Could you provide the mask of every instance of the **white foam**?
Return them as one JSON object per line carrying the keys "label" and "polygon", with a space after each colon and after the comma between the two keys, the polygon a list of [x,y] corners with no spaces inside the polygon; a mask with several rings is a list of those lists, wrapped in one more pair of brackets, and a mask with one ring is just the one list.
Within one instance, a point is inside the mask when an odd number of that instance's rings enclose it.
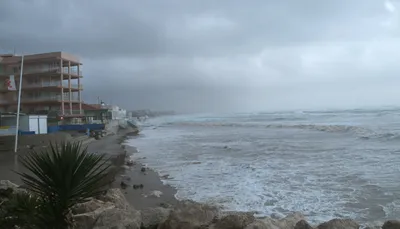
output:
{"label": "white foam", "polygon": [[[139,154],[132,156],[137,158],[146,157],[143,161],[162,175],[169,174],[171,178],[162,182],[178,188],[176,199],[191,199],[202,202],[221,204],[228,210],[245,211],[257,211],[263,215],[282,214],[297,211],[305,213],[313,224],[336,217],[348,217],[362,220],[369,216],[368,205],[362,207],[359,198],[374,195],[391,197],[386,193],[399,193],[396,185],[392,191],[385,190],[399,175],[398,167],[400,156],[394,152],[377,154],[380,148],[374,145],[357,144],[351,138],[327,139],[321,133],[297,132],[295,136],[291,130],[282,129],[271,132],[253,129],[249,132],[218,130],[218,128],[194,130],[190,128],[171,128],[167,127],[154,130],[144,130],[144,138],[134,139],[127,143],[142,149]],[[400,212],[400,202],[393,201],[381,204],[387,217]],[[201,162],[194,165],[193,161]]]}

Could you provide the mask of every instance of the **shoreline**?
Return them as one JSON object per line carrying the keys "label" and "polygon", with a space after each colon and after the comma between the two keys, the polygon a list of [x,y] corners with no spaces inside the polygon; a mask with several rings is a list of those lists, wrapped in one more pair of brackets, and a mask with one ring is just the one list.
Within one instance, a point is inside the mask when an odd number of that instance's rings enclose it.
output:
{"label": "shoreline", "polygon": [[[149,208],[162,207],[173,207],[178,201],[175,197],[176,189],[168,185],[163,184],[160,176],[150,168],[145,168],[145,172],[141,171],[145,165],[137,161],[130,161],[130,156],[138,152],[136,148],[125,144],[127,140],[134,139],[136,130],[130,127],[123,129],[119,129],[115,135],[108,136],[98,141],[91,142],[88,146],[88,150],[106,154],[110,156],[112,164],[115,169],[114,179],[109,188],[119,188],[121,189],[130,205],[136,209],[141,210]],[[143,188],[139,188],[142,184]]]}
{"label": "shoreline", "polygon": [[[163,194],[158,198],[142,198],[136,199],[137,195],[131,192],[126,193],[124,189],[123,189],[125,196],[130,204],[137,210],[142,210],[148,208],[162,207],[171,209],[172,208],[179,203],[183,201],[192,201],[196,203],[217,207],[221,212],[222,215],[249,214],[253,215],[255,219],[263,220],[264,219],[269,218],[277,220],[281,220],[294,215],[299,214],[305,218],[308,216],[302,214],[302,212],[292,212],[287,215],[268,215],[256,216],[257,212],[255,211],[242,211],[226,210],[222,205],[211,205],[208,203],[195,201],[188,199],[177,199],[176,197],[177,189],[169,185],[162,182],[162,177],[155,171],[151,168],[146,167],[146,175],[141,174],[140,170],[145,164],[139,161],[143,157],[139,157],[131,167],[127,167],[125,162],[125,174],[130,171],[136,174],[131,177],[143,181],[147,184],[150,183],[154,190],[161,190]],[[380,227],[386,222],[391,220],[385,219],[376,221],[362,222],[364,223],[358,222],[351,218],[337,218],[333,217],[329,220],[324,220],[317,222],[312,222],[313,228],[314,228],[318,225],[325,223],[329,221],[338,219],[343,220],[350,220],[359,223],[360,228],[376,229]],[[128,160],[130,156],[139,152],[134,146],[130,146],[125,144],[128,139],[133,139],[138,135],[132,136],[125,134],[125,140],[120,145],[125,149],[126,155],[125,159]],[[114,188],[121,188],[117,184]],[[123,176],[119,181],[124,181]],[[146,177],[151,181],[145,181]],[[165,202],[167,205],[159,205]]]}
{"label": "shoreline", "polygon": [[[162,182],[162,177],[156,172],[150,168],[146,168],[144,172],[142,170],[144,164],[139,161],[130,161],[130,156],[138,152],[136,148],[126,144],[127,141],[135,138],[136,129],[129,127],[125,128],[121,128],[114,134],[109,135],[99,140],[91,142],[87,144],[88,150],[92,152],[104,153],[111,157],[111,162],[116,173],[112,173],[115,180],[111,183],[109,188],[117,188],[121,190],[129,204],[136,210],[141,211],[148,209],[152,209],[160,207],[168,209],[172,209],[184,200],[178,200],[176,197],[177,190],[173,187]],[[220,209],[222,215],[249,214],[253,215],[254,212],[248,212],[226,211],[220,206],[215,206]],[[382,225],[383,222],[371,222],[364,224],[361,228],[367,227],[372,228],[381,228],[374,225]],[[16,174],[10,177],[2,172],[0,180],[6,180],[15,181]],[[135,189],[133,185],[143,185],[143,188],[139,188]],[[267,217],[254,217],[257,219],[264,219]],[[121,182],[127,185],[121,188]],[[195,202],[201,204],[208,205],[207,203]],[[274,216],[268,216],[268,218],[274,219]],[[2,161],[3,166],[5,161]],[[156,195],[161,194],[160,197]]]}

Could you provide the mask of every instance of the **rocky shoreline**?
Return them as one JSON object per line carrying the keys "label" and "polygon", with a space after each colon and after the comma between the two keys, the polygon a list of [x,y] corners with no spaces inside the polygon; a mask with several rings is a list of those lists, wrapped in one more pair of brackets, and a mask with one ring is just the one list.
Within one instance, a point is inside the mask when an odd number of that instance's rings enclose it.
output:
{"label": "rocky shoreline", "polygon": [[[226,212],[217,206],[213,206],[188,200],[179,201],[175,199],[176,190],[168,185],[164,185],[157,173],[134,161],[126,160],[132,153],[138,153],[134,147],[130,147],[123,144],[124,140],[131,137],[132,129],[124,129],[113,135],[109,136],[99,141],[95,141],[89,144],[89,150],[109,154],[112,159],[113,166],[119,171],[116,175],[115,180],[110,186],[109,190],[103,195],[90,199],[86,202],[73,207],[72,212],[77,229],[196,229],[311,229],[315,228],[322,229],[350,229],[363,228],[356,221],[349,219],[335,219],[316,225],[310,225],[301,213],[294,213],[283,218],[271,217],[256,218],[252,212]],[[8,180],[0,180],[0,203],[6,198],[3,194],[23,191],[22,188]],[[400,221],[391,220],[379,225],[367,227],[368,228],[400,229]]]}
{"label": "rocky shoreline", "polygon": [[[238,212],[222,212],[218,207],[187,200],[179,201],[173,206],[156,207],[139,210],[130,205],[121,190],[117,188],[112,188],[102,195],[95,198],[91,198],[87,202],[74,206],[72,210],[73,217],[76,229],[87,229],[91,228],[98,229],[198,229],[311,229],[315,228],[320,229],[357,229],[362,227],[358,223],[350,219],[335,219],[316,225],[310,225],[301,213],[295,213],[284,218],[274,218],[270,217],[256,218],[252,213]],[[25,191],[17,185],[7,180],[0,180],[0,192],[5,199],[4,193],[17,192]],[[390,220],[385,222],[382,226],[368,227],[371,228],[394,229],[400,228],[400,221],[394,220]]]}
{"label": "rocky shoreline", "polygon": [[[125,173],[117,183],[122,182],[130,187],[122,190],[132,207],[141,213],[142,219],[140,228],[175,229],[204,229],[208,228],[213,229],[287,229],[291,228],[298,229],[307,229],[318,228],[318,229],[367,228],[400,229],[400,221],[390,220],[380,225],[376,225],[362,226],[355,221],[350,219],[335,219],[316,225],[312,225],[307,222],[306,217],[299,213],[294,213],[283,218],[271,217],[258,218],[254,216],[254,212],[225,212],[220,207],[212,206],[187,200],[179,201],[175,199],[176,190],[169,186],[162,184],[161,179],[157,173],[148,168],[143,170],[146,166],[137,161],[125,161]],[[133,200],[129,194],[132,179],[137,183],[143,182],[146,190],[141,192],[141,198],[137,199],[138,195]],[[124,146],[126,158],[135,153],[138,153],[134,147]],[[153,193],[151,198],[143,193]],[[125,139],[135,138],[128,134]],[[154,195],[154,192],[159,192],[160,195]],[[133,187],[133,193],[135,188]]]}

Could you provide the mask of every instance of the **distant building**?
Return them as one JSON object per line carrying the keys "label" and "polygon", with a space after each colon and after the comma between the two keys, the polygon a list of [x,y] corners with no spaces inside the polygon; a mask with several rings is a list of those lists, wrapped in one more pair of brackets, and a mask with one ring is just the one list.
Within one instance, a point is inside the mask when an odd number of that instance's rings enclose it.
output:
{"label": "distant building", "polygon": [[127,112],[126,110],[119,107],[120,106],[113,105],[109,105],[101,104],[101,107],[108,110],[110,114],[107,116],[112,120],[121,120],[127,118]]}
{"label": "distant building", "polygon": [[[21,98],[21,112],[32,114],[55,114],[60,117],[66,118],[83,117],[84,115],[82,108],[82,92],[83,88],[81,82],[82,77],[81,66],[82,64],[78,58],[70,54],[62,52],[52,52],[39,54],[25,55],[24,58]],[[21,66],[21,56],[9,55],[0,55],[0,112],[17,112],[18,91]]]}

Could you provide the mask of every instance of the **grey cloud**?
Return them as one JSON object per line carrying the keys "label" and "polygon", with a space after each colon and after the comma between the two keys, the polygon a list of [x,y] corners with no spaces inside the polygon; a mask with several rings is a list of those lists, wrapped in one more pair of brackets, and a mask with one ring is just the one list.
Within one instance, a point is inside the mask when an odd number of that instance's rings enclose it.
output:
{"label": "grey cloud", "polygon": [[[176,109],[183,111],[207,111],[238,110],[334,105],[357,104],[347,97],[361,98],[359,105],[371,103],[388,102],[395,92],[384,89],[396,83],[397,77],[400,73],[394,60],[398,59],[400,51],[398,20],[398,11],[388,12],[383,1],[369,0],[337,0],[325,1],[317,0],[287,1],[263,0],[242,1],[238,0],[169,1],[155,0],[143,1],[137,0],[97,1],[25,0],[0,0],[0,50],[33,53],[63,50],[81,56],[84,64],[85,101],[95,101],[98,96],[130,108]],[[382,91],[374,96],[371,91]]]}
{"label": "grey cloud", "polygon": [[[39,52],[58,49],[62,47],[67,50],[87,57],[140,56],[149,56],[170,54],[195,56],[200,55],[223,55],[241,52],[255,52],[264,46],[273,45],[294,45],[326,39],[339,39],[345,37],[357,35],[353,28],[345,33],[325,35],[328,28],[345,26],[349,23],[361,23],[354,20],[360,17],[373,17],[380,16],[383,11],[383,5],[378,1],[367,0],[361,1],[319,1],[315,0],[299,1],[266,1],[256,0],[248,2],[238,1],[185,1],[181,0],[172,2],[154,1],[129,1],[125,0],[115,1],[84,1],[72,0],[67,2],[58,0],[47,1],[21,0],[1,1],[1,22],[4,33],[0,37],[1,44],[8,47],[16,46],[20,51],[33,52]],[[234,26],[232,30],[214,29],[201,31],[193,37],[193,31],[185,27],[184,23],[188,20],[202,15],[209,16],[219,16],[231,21]]]}

